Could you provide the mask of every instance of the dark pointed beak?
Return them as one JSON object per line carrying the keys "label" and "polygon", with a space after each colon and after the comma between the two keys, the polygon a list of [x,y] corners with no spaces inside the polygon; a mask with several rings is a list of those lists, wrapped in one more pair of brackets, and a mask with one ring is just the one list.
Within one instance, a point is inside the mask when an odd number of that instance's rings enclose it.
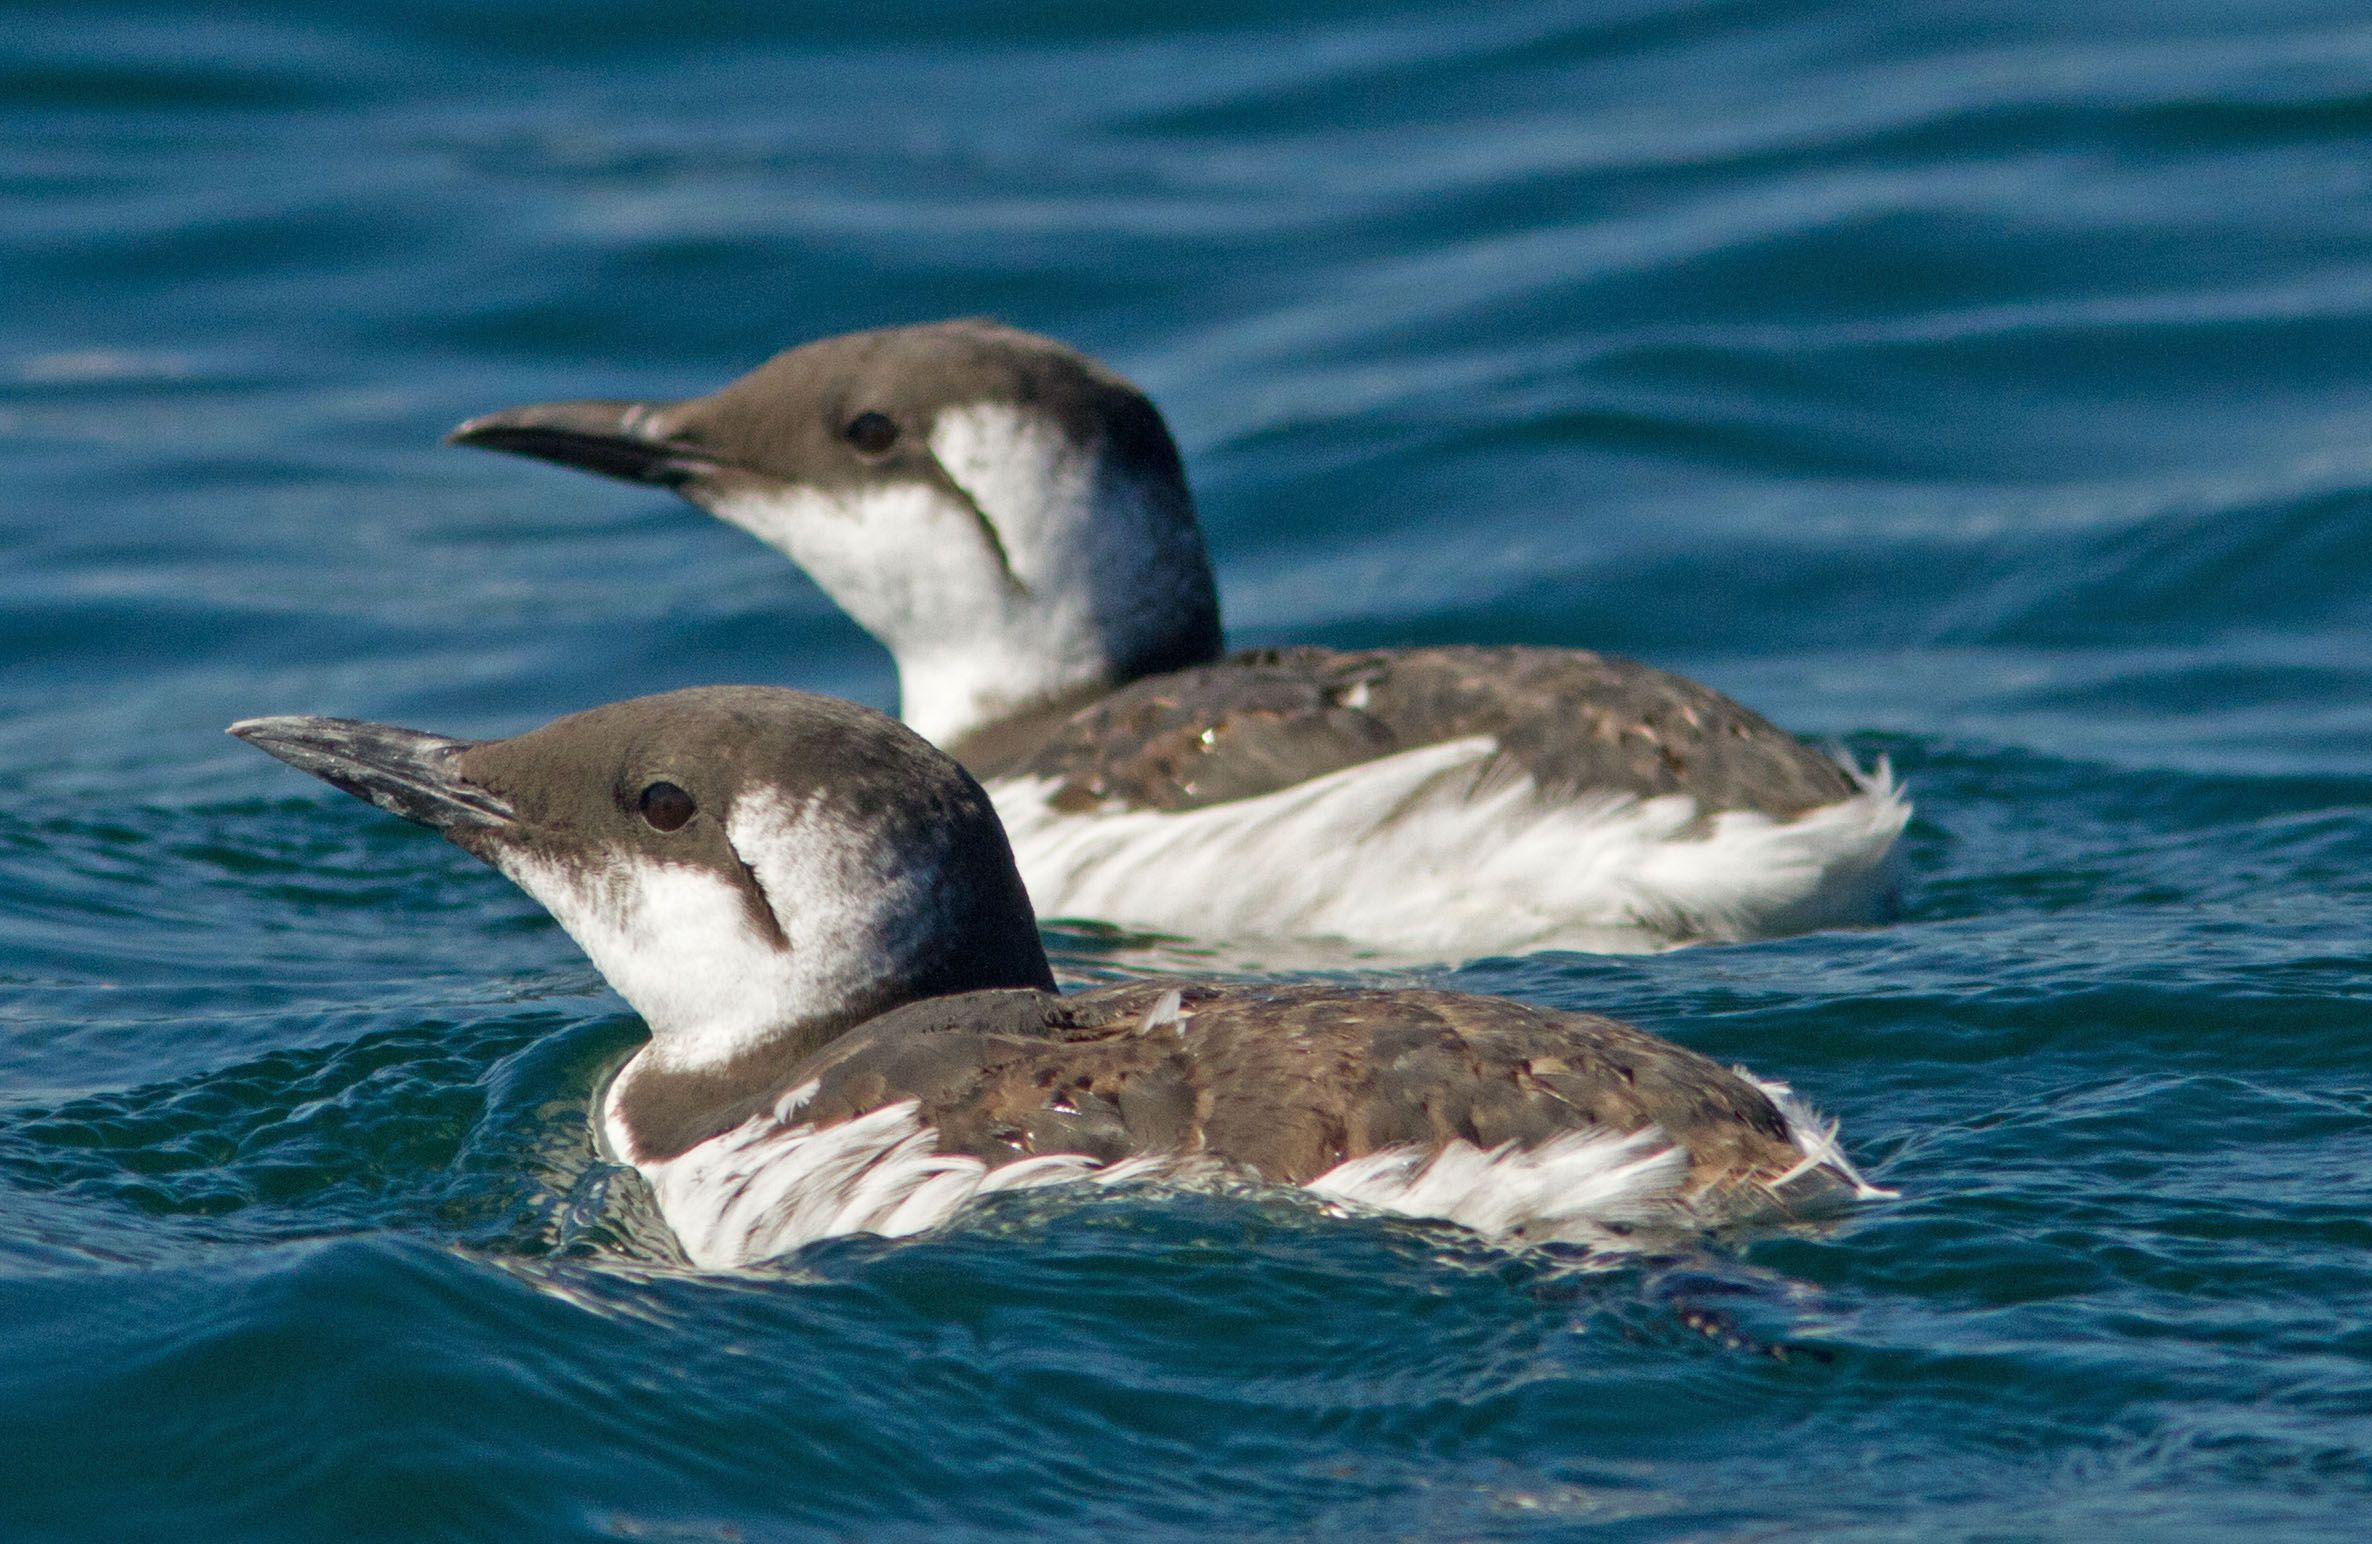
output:
{"label": "dark pointed beak", "polygon": [[469,419],[446,435],[445,443],[474,446],[543,460],[626,481],[653,484],[673,489],[718,467],[714,458],[672,437],[661,427],[674,403],[597,400],[526,405]]}
{"label": "dark pointed beak", "polygon": [[311,716],[276,716],[244,720],[231,725],[228,732],[287,763],[394,814],[453,836],[512,825],[517,817],[508,801],[468,781],[458,772],[458,757],[479,742],[453,739],[377,723]]}

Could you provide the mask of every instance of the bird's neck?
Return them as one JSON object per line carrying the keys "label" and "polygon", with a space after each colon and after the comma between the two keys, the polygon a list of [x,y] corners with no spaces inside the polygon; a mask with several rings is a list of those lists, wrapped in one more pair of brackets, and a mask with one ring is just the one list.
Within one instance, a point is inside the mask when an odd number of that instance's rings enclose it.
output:
{"label": "bird's neck", "polygon": [[907,725],[947,751],[1016,718],[1034,717],[1049,703],[1080,705],[1135,678],[1089,642],[1066,648],[1056,639],[1002,630],[956,642],[893,650],[899,677],[899,716]]}
{"label": "bird's neck", "polygon": [[962,748],[985,739],[1011,739],[1016,724],[1059,718],[1133,681],[1215,661],[1223,651],[1216,599],[1206,567],[1162,581],[1132,587],[1134,601],[1044,598],[1038,606],[983,621],[954,637],[889,641],[899,676],[900,716],[913,730],[977,768],[976,759]]}
{"label": "bird's neck", "polygon": [[942,423],[934,441],[954,487],[983,522],[1000,532],[1001,573],[969,587],[962,605],[917,608],[873,630],[897,659],[904,721],[943,748],[1059,702],[1079,703],[1135,680],[1216,659],[1222,648],[1216,587],[1183,473],[1165,437],[1151,465],[1144,447],[1122,458],[1110,443],[1023,432],[1013,424],[990,434],[1000,415],[976,414]]}
{"label": "bird's neck", "polygon": [[767,1113],[787,1122],[797,1111],[782,1106],[784,1098],[812,1080],[830,1060],[835,1047],[850,1034],[896,1011],[978,993],[1020,994],[1052,1001],[1056,987],[1033,935],[1030,948],[992,968],[963,967],[939,972],[915,990],[887,991],[834,1013],[787,1024],[720,1057],[692,1059],[679,1055],[667,1039],[655,1039],[636,1053],[613,1079],[600,1107],[603,1131],[616,1156],[637,1166],[664,1162]]}

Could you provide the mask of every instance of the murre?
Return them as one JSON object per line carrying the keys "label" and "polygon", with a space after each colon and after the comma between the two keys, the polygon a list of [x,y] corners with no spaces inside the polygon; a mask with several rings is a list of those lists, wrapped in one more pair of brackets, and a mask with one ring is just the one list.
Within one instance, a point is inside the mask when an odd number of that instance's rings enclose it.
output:
{"label": "murre", "polygon": [[595,1119],[608,1149],[645,1175],[690,1260],[707,1268],[750,1263],[836,1233],[910,1234],[935,1226],[983,1193],[1083,1179],[1243,1177],[1304,1187],[1347,1204],[1461,1223],[1499,1239],[1593,1241],[1779,1215],[1872,1194],[1833,1137],[1785,1090],[1609,1019],[1441,991],[1147,982],[1062,995],[1056,992],[1024,888],[987,796],[965,769],[889,718],[847,703],[777,688],[712,686],[600,707],[509,739],[477,742],[317,716],[246,719],[230,731],[280,759],[447,837],[518,883],[549,910],[648,1025],[651,1037],[611,1082]]}
{"label": "murre", "polygon": [[1885,919],[1897,890],[1893,850],[1909,810],[1888,774],[1846,770],[1710,688],[1642,665],[1578,650],[1512,647],[1260,650],[1223,657],[1215,584],[1176,445],[1147,396],[1095,361],[1056,341],[990,323],[960,321],[835,336],[793,349],[711,395],[678,402],[572,401],[516,408],[464,422],[449,439],[666,487],[787,554],[896,657],[903,718],[987,782],[1039,912],[1215,941],[1337,939],[1387,957],[1448,959],[1550,948],[1641,949],[1699,940],[1740,940]]}

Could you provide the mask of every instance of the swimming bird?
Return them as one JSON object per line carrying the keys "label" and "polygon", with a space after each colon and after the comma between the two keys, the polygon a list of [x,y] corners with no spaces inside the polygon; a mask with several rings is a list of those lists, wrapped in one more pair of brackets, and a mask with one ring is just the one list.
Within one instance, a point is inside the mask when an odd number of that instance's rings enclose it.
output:
{"label": "swimming bird", "polygon": [[1851,771],[1705,685],[1633,662],[1578,650],[1527,647],[1283,648],[1223,654],[1217,591],[1179,453],[1157,408],[1123,378],[1066,344],[988,322],[956,321],[835,336],[794,348],[712,394],[683,401],[567,401],[516,408],[463,422],[448,439],[670,489],[787,554],[896,658],[902,717],[987,781],[1040,912],[1204,939],[1339,938],[1384,955],[1441,959],[1559,947],[1611,950],[1769,936],[1884,919],[1897,889],[1893,850],[1909,809],[1888,774]]}
{"label": "swimming bird", "polygon": [[1301,1186],[1340,1203],[1463,1223],[1495,1238],[1597,1241],[1801,1210],[1871,1192],[1823,1125],[1787,1092],[1613,1020],[1444,991],[1154,981],[1058,994],[1025,890],[987,795],[960,766],[884,714],[783,688],[711,686],[595,708],[509,739],[474,742],[339,718],[268,717],[233,724],[230,733],[379,807],[433,828],[514,880],[551,913],[651,1029],[599,1100],[596,1126],[608,1151],[644,1174],[688,1258],[703,1268],[748,1264],[836,1233],[910,1234],[938,1225],[981,1194],[1082,1179],[1239,1177]]}

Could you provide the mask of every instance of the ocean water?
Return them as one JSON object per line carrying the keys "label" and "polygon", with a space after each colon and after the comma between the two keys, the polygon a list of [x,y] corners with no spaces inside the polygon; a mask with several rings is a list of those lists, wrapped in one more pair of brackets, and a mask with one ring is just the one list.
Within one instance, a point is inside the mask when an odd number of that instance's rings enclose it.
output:
{"label": "ocean water", "polygon": [[[2372,19],[2343,3],[1735,3],[803,6],[9,2],[0,7],[0,1232],[0,1538],[83,1539],[1050,1537],[1768,1538],[2359,1537],[2372,1510],[2372,126]],[[462,416],[542,397],[696,393],[811,335],[980,312],[1065,336],[1132,373],[1170,413],[1198,486],[1236,642],[1584,644],[1693,672],[1809,736],[1894,761],[1919,803],[1899,926],[1657,956],[1489,960],[1424,979],[1618,1014],[1797,1086],[1898,1198],[1833,1229],[1748,1239],[1606,1271],[1260,1197],[1035,1197],[922,1241],[841,1240],[745,1276],[684,1271],[635,1186],[589,1151],[586,1101],[640,1027],[533,905],[466,857],[223,738],[233,717],[309,710],[500,734],[597,701],[706,681],[783,681],[888,703],[887,660],[777,557],[666,497],[435,443]],[[1050,929],[1071,980],[1146,967],[1091,930]]]}

